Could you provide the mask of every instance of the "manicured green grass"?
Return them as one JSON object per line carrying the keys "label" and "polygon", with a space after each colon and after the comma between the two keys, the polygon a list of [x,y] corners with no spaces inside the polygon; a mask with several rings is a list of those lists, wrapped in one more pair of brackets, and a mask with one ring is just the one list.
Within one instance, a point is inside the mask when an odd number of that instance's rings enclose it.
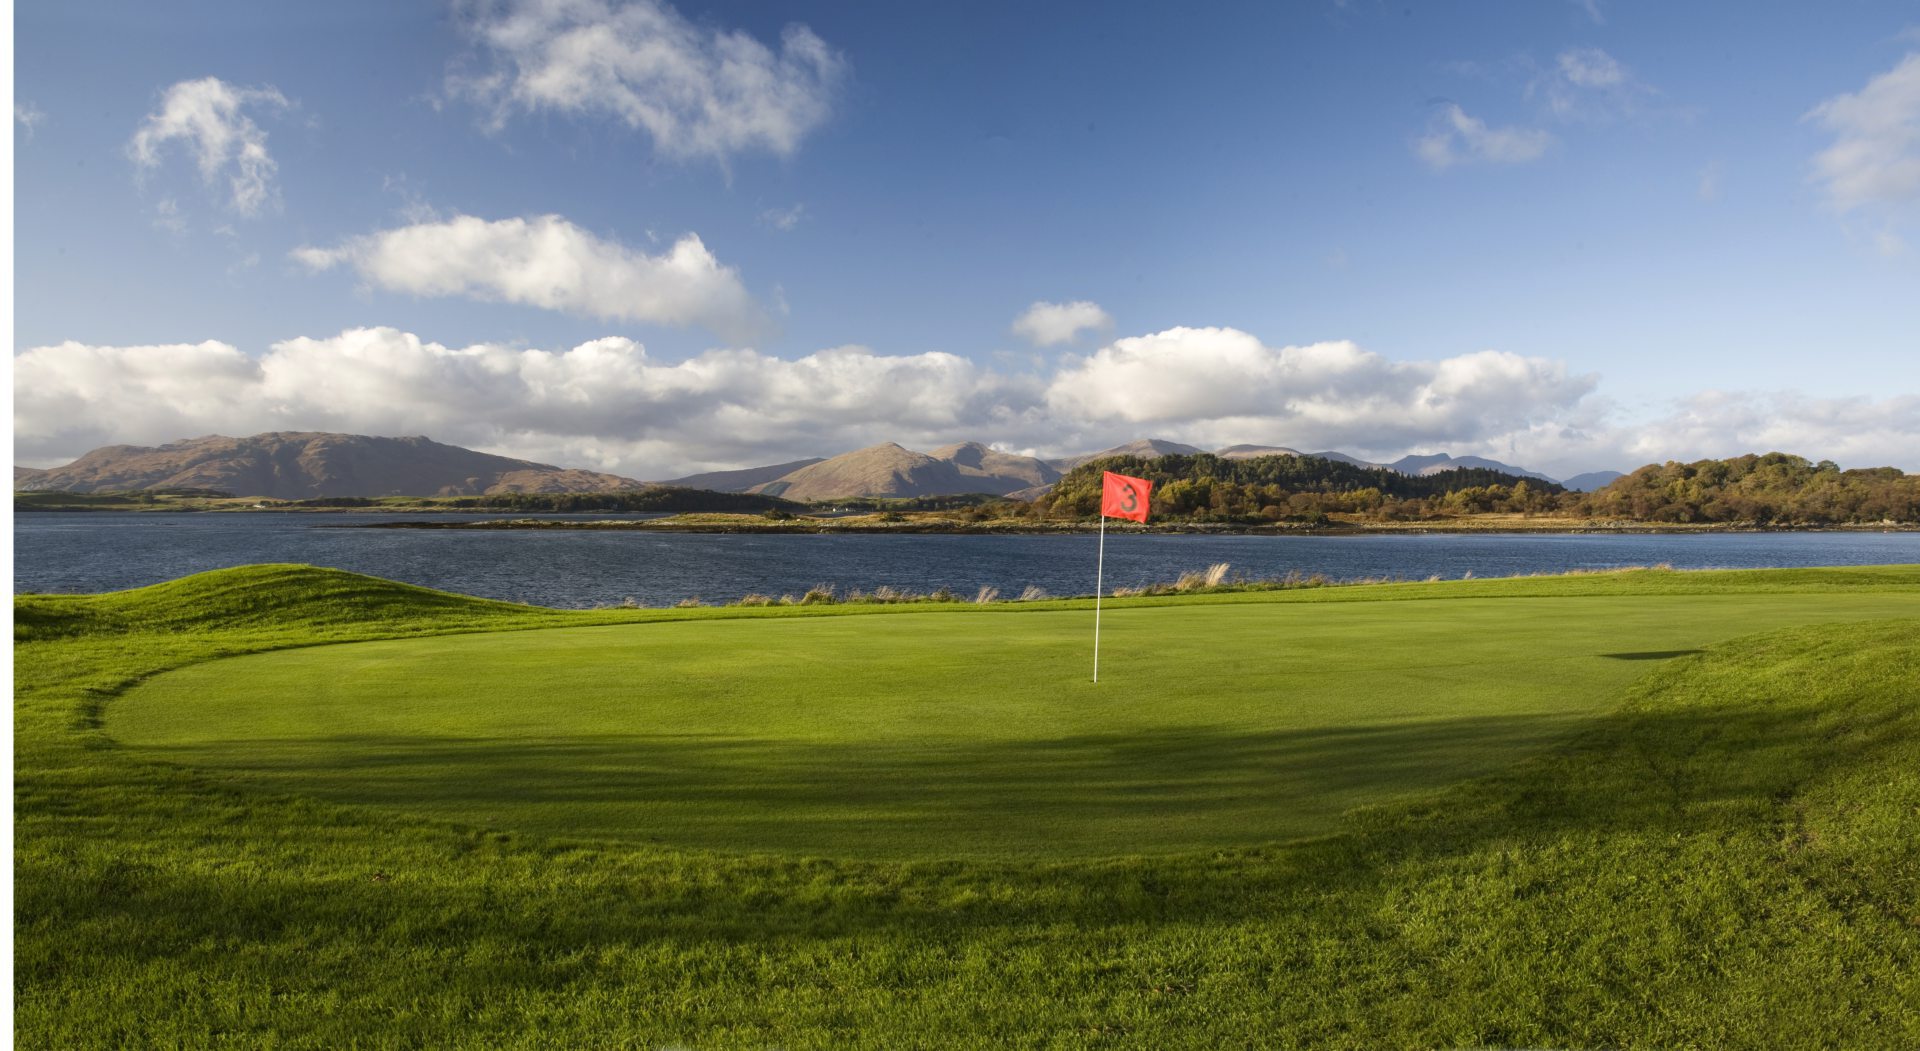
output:
{"label": "manicured green grass", "polygon": [[[167,764],[113,740],[137,695],[214,658],[333,641],[554,626],[568,630],[463,636],[503,649],[545,638],[638,640],[650,632],[716,632],[752,640],[725,663],[752,682],[761,650],[874,631],[908,647],[916,623],[1023,638],[1064,609],[550,612],[463,599],[326,571],[264,566],[113,596],[16,601],[16,1035],[21,1046],[555,1047],[1916,1046],[1920,1030],[1920,567],[1749,574],[1647,574],[1159,600],[1115,607],[1115,618],[1217,618],[1187,643],[1221,663],[1227,614],[1289,624],[1297,648],[1355,615],[1447,625],[1448,611],[1548,629],[1575,595],[1594,611],[1648,602],[1647,624],[1670,638],[1605,652],[1703,651],[1620,661],[1570,649],[1532,668],[1543,687],[1611,672],[1611,693],[1559,707],[1515,689],[1505,703],[1561,726],[1506,753],[1489,775],[1351,812],[1303,842],[1085,858],[1025,859],[1033,832],[999,859],[865,860],[848,840],[836,860],[652,845],[640,840],[570,841],[500,823],[443,823],[404,805],[333,803],[325,783]],[[1004,726],[990,711],[948,723],[1012,742],[1058,739],[1046,726]],[[1426,718],[1374,697],[1383,733]],[[1716,596],[1759,612],[1708,628]],[[874,746],[925,747],[904,721]],[[1327,659],[1362,666],[1385,640]],[[817,746],[788,721],[783,751]],[[346,661],[363,646],[297,651]],[[465,690],[484,699],[495,686],[476,672]],[[289,715],[296,696],[255,698]],[[722,704],[708,700],[705,719],[724,728]],[[778,698],[742,699],[765,715]]]}
{"label": "manicured green grass", "polygon": [[1105,682],[1090,682],[1090,612],[1079,609],[987,617],[970,610],[907,617],[704,621],[445,637],[284,651],[191,666],[144,682],[108,708],[107,733],[139,755],[237,774],[272,788],[542,835],[618,839],[712,849],[876,858],[1043,857],[1159,853],[1255,844],[1333,831],[1348,810],[1422,792],[1502,768],[1600,716],[1647,667],[1737,635],[1779,626],[1920,612],[1913,594],[1554,596],[1559,581],[1534,580],[1532,601],[1492,598],[1409,604],[1288,602],[1112,610],[1105,623]]}

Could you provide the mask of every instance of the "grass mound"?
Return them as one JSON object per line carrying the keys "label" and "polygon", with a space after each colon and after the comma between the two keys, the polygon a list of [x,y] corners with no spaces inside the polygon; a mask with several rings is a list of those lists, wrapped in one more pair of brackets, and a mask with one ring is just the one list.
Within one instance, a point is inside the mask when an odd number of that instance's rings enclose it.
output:
{"label": "grass mound", "polygon": [[15,599],[15,639],[21,641],[130,632],[198,632],[291,630],[398,623],[470,623],[500,613],[530,611],[529,607],[449,593],[336,569],[292,564],[263,564],[204,572],[160,584],[114,593],[86,595],[26,594]]}

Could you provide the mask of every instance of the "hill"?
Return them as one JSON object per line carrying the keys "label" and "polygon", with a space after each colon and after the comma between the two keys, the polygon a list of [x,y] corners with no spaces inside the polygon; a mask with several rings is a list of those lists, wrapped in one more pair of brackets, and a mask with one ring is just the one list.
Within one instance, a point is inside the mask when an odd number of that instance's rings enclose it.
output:
{"label": "hill", "polygon": [[1140,439],[1097,452],[1048,460],[1048,464],[1061,471],[1069,471],[1091,461],[1116,457],[1134,457],[1144,459],[1170,455],[1195,455],[1206,451],[1196,447],[1162,439]]}
{"label": "hill", "polygon": [[1607,470],[1583,473],[1566,479],[1561,483],[1571,492],[1589,492],[1606,487],[1616,480],[1625,476],[1622,472]]}
{"label": "hill", "polygon": [[[1400,502],[1446,503],[1454,511],[1549,510],[1561,487],[1549,481],[1481,468],[1465,467],[1416,475],[1377,465],[1361,466],[1320,457],[1285,455],[1233,458],[1204,453],[1147,458],[1117,457],[1086,463],[1065,475],[1049,494],[1033,501],[1036,514],[1090,516],[1097,511],[1102,472],[1110,470],[1146,478],[1156,483],[1151,503],[1154,515],[1196,519],[1309,518],[1331,512],[1383,511]],[[1420,513],[1431,513],[1439,506],[1427,506]]]}
{"label": "hill", "polygon": [[771,481],[750,487],[749,492],[799,501],[817,501],[853,497],[915,497],[967,493],[1001,495],[1058,480],[1059,471],[1036,458],[998,452],[976,442],[946,446],[930,454],[916,452],[888,442],[807,465]]}
{"label": "hill", "polygon": [[1485,458],[1474,456],[1457,457],[1444,453],[1423,455],[1409,455],[1384,465],[1388,469],[1412,476],[1427,476],[1443,472],[1464,469],[1476,469],[1494,471],[1513,476],[1538,479],[1551,482],[1556,481],[1544,474]]}
{"label": "hill", "polygon": [[1783,525],[1817,525],[1920,521],[1920,475],[1908,475],[1893,467],[1843,470],[1829,460],[1814,463],[1797,456],[1776,452],[1728,459],[1647,465],[1580,499],[1575,509],[1588,516],[1659,522],[1740,522]]}
{"label": "hill", "polygon": [[1240,444],[1222,448],[1215,451],[1215,455],[1229,459],[1247,459],[1271,455],[1287,455],[1294,456],[1305,455],[1298,450],[1287,447]]}
{"label": "hill", "polygon": [[93,450],[72,463],[20,479],[16,468],[16,489],[82,493],[183,488],[216,489],[244,496],[290,499],[325,497],[452,496],[511,493],[567,493],[642,489],[647,483],[620,476],[498,456],[435,442],[425,437],[382,437],[320,432],[271,432],[240,438],[214,435],[151,447],[116,445]]}
{"label": "hill", "polygon": [[812,457],[775,465],[709,472],[663,481],[663,485],[722,492],[745,493],[759,485],[774,481],[797,470],[821,462],[824,458]]}

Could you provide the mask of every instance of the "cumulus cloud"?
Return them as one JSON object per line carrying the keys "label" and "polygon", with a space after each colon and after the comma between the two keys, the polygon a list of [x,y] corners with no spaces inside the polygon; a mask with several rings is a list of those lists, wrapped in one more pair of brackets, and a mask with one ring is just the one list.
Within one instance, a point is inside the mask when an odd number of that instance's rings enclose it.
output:
{"label": "cumulus cloud", "polygon": [[1064,360],[1049,375],[1007,371],[947,353],[885,354],[849,345],[786,360],[750,350],[714,350],[680,361],[658,361],[639,342],[611,337],[555,350],[488,344],[451,348],[390,327],[278,342],[256,357],[224,342],[101,347],[73,342],[24,350],[15,357],[15,449],[22,464],[59,464],[106,443],[154,444],[217,431],[328,430],[390,435],[417,434],[493,452],[649,479],[830,454],[887,440],[925,449],[967,438],[1053,455],[1084,452],[1151,435],[1213,448],[1241,442],[1339,450],[1382,461],[1410,452],[1474,453],[1558,474],[1660,461],[1778,450],[1853,464],[1920,468],[1920,395],[1825,400],[1778,393],[1706,392],[1645,418],[1629,418],[1595,391],[1596,380],[1550,360],[1488,350],[1436,360],[1394,361],[1345,341],[1275,348],[1237,330],[1182,328],[1131,338]]}
{"label": "cumulus cloud", "polygon": [[1907,54],[1893,69],[1874,77],[1858,92],[1834,96],[1817,105],[1806,117],[1834,135],[1833,144],[1813,158],[1813,176],[1834,208],[1842,212],[1869,207],[1902,208],[1920,201],[1920,52]]}
{"label": "cumulus cloud", "polygon": [[41,458],[70,459],[98,445],[146,441],[166,434],[168,440],[202,434],[221,425],[250,392],[258,374],[258,364],[233,345],[209,340],[203,343],[100,347],[71,342],[27,350],[14,357],[15,407],[14,421],[17,455],[23,461]]}
{"label": "cumulus cloud", "polygon": [[1037,301],[1014,320],[1011,331],[1037,346],[1047,346],[1071,343],[1083,332],[1101,332],[1110,330],[1114,324],[1111,316],[1096,303],[1082,300],[1065,303]]}
{"label": "cumulus cloud", "polygon": [[210,186],[224,175],[227,181],[229,206],[241,215],[254,216],[275,197],[273,180],[278,167],[266,148],[267,134],[243,111],[249,109],[282,110],[290,104],[275,87],[240,88],[213,77],[175,83],[165,91],[158,109],[147,116],[128,144],[128,154],[142,172],[159,166],[167,144],[179,142],[193,155],[202,180]]}
{"label": "cumulus cloud", "polygon": [[1475,443],[1568,411],[1595,388],[1596,376],[1570,374],[1563,363],[1488,350],[1435,361],[1396,362],[1345,341],[1273,348],[1243,331],[1225,328],[1177,328],[1151,335],[1122,339],[1060,369],[1047,389],[1047,406],[1057,414],[1082,421],[1124,423],[1131,431],[1175,429],[1204,443],[1283,441],[1287,444],[1376,453],[1432,442]]}
{"label": "cumulus cloud", "polygon": [[437,439],[530,458],[657,478],[722,465],[791,458],[788,449],[839,451],[884,440],[938,444],[959,433],[1031,431],[1039,387],[1030,378],[996,373],[953,354],[880,355],[860,347],[840,347],[788,361],[749,350],[715,350],[675,364],[655,361],[641,344],[622,338],[600,339],[559,351],[482,344],[454,349],[391,328],[366,328],[324,339],[300,338],[277,343],[257,359],[221,342],[157,346],[92,346],[73,342],[27,350],[15,357],[15,442],[22,461],[56,462],[109,442],[151,444],[209,432],[247,433],[275,429],[317,429],[379,434],[429,434]]}
{"label": "cumulus cloud", "polygon": [[1430,120],[1428,133],[1414,142],[1414,153],[1434,170],[1443,170],[1459,164],[1476,162],[1502,164],[1526,163],[1538,159],[1554,142],[1553,136],[1545,130],[1514,126],[1490,127],[1483,121],[1467,114],[1458,104],[1445,103]]}
{"label": "cumulus cloud", "polygon": [[458,71],[448,77],[449,94],[469,98],[488,109],[490,126],[498,129],[515,113],[553,112],[571,115],[605,115],[647,132],[662,153],[682,158],[708,157],[720,160],[755,149],[786,157],[829,116],[835,92],[848,67],[843,57],[803,24],[788,25],[776,51],[743,31],[699,27],[661,0],[483,0],[465,7],[464,27],[480,48],[481,71]]}
{"label": "cumulus cloud", "polygon": [[1677,458],[1723,457],[1753,452],[1781,451],[1858,466],[1891,465],[1920,469],[1915,456],[1920,447],[1920,395],[1898,395],[1880,399],[1868,397],[1814,398],[1788,392],[1708,391],[1683,399],[1667,414],[1625,430],[1620,444],[1632,462],[1641,463]]}
{"label": "cumulus cloud", "polygon": [[745,289],[736,270],[719,262],[696,234],[686,234],[665,252],[654,256],[596,236],[556,215],[490,221],[463,214],[443,221],[429,221],[352,238],[333,248],[301,247],[291,257],[317,271],[347,264],[369,283],[385,290],[420,296],[457,296],[519,304],[599,318],[705,328],[735,342],[749,342],[766,333],[769,319]]}

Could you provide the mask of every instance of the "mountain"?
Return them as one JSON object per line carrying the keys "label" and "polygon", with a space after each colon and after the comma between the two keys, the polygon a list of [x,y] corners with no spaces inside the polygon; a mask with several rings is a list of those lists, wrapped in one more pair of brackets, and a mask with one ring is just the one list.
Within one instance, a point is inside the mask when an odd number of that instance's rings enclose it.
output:
{"label": "mountain", "polygon": [[1621,472],[1613,471],[1595,471],[1574,476],[1561,482],[1569,491],[1582,492],[1591,492],[1605,487],[1625,475]]}
{"label": "mountain", "polygon": [[1550,481],[1556,481],[1543,474],[1477,456],[1454,457],[1445,453],[1426,455],[1410,455],[1383,466],[1400,473],[1422,477],[1445,471],[1466,468],[1496,471],[1506,474]]}
{"label": "mountain", "polygon": [[776,480],[801,468],[822,462],[823,458],[813,457],[781,464],[733,470],[711,472],[665,481],[659,484],[665,485],[723,492],[746,492],[759,485]]}
{"label": "mountain", "polygon": [[1216,450],[1214,454],[1227,459],[1247,459],[1261,456],[1278,455],[1298,456],[1303,454],[1297,450],[1286,447],[1240,444]]}
{"label": "mountain", "polygon": [[22,488],[22,483],[45,473],[45,470],[15,465],[13,469],[14,473],[14,480],[16,488]]}
{"label": "mountain", "polygon": [[1227,459],[1246,459],[1274,455],[1303,456],[1324,459],[1366,468],[1383,466],[1342,452],[1331,451],[1304,452],[1287,447],[1241,444],[1216,450],[1214,454]]}
{"label": "mountain", "polygon": [[970,493],[1002,494],[1058,480],[1059,472],[1042,460],[995,451],[978,443],[969,442],[945,447],[928,454],[911,451],[893,443],[883,443],[801,467],[777,479],[750,487],[750,492],[803,501],[830,500],[857,496],[912,497]]}
{"label": "mountain", "polygon": [[1334,451],[1320,451],[1302,454],[1307,456],[1324,459],[1359,467],[1368,468],[1383,466],[1374,462],[1364,460],[1342,452]]}
{"label": "mountain", "polygon": [[1140,439],[1111,448],[1090,454],[1060,458],[1046,461],[1049,466],[1064,472],[1094,460],[1119,456],[1133,456],[1145,459],[1168,455],[1193,455],[1206,451],[1196,447],[1161,439]]}
{"label": "mountain", "polygon": [[509,493],[560,493],[643,489],[646,483],[619,476],[497,456],[435,442],[425,437],[382,437],[318,432],[271,432],[244,438],[209,436],[155,447],[109,446],[93,450],[72,463],[16,481],[16,489],[85,492],[182,487],[224,490],[238,495],[280,499],[353,496],[446,496]]}

